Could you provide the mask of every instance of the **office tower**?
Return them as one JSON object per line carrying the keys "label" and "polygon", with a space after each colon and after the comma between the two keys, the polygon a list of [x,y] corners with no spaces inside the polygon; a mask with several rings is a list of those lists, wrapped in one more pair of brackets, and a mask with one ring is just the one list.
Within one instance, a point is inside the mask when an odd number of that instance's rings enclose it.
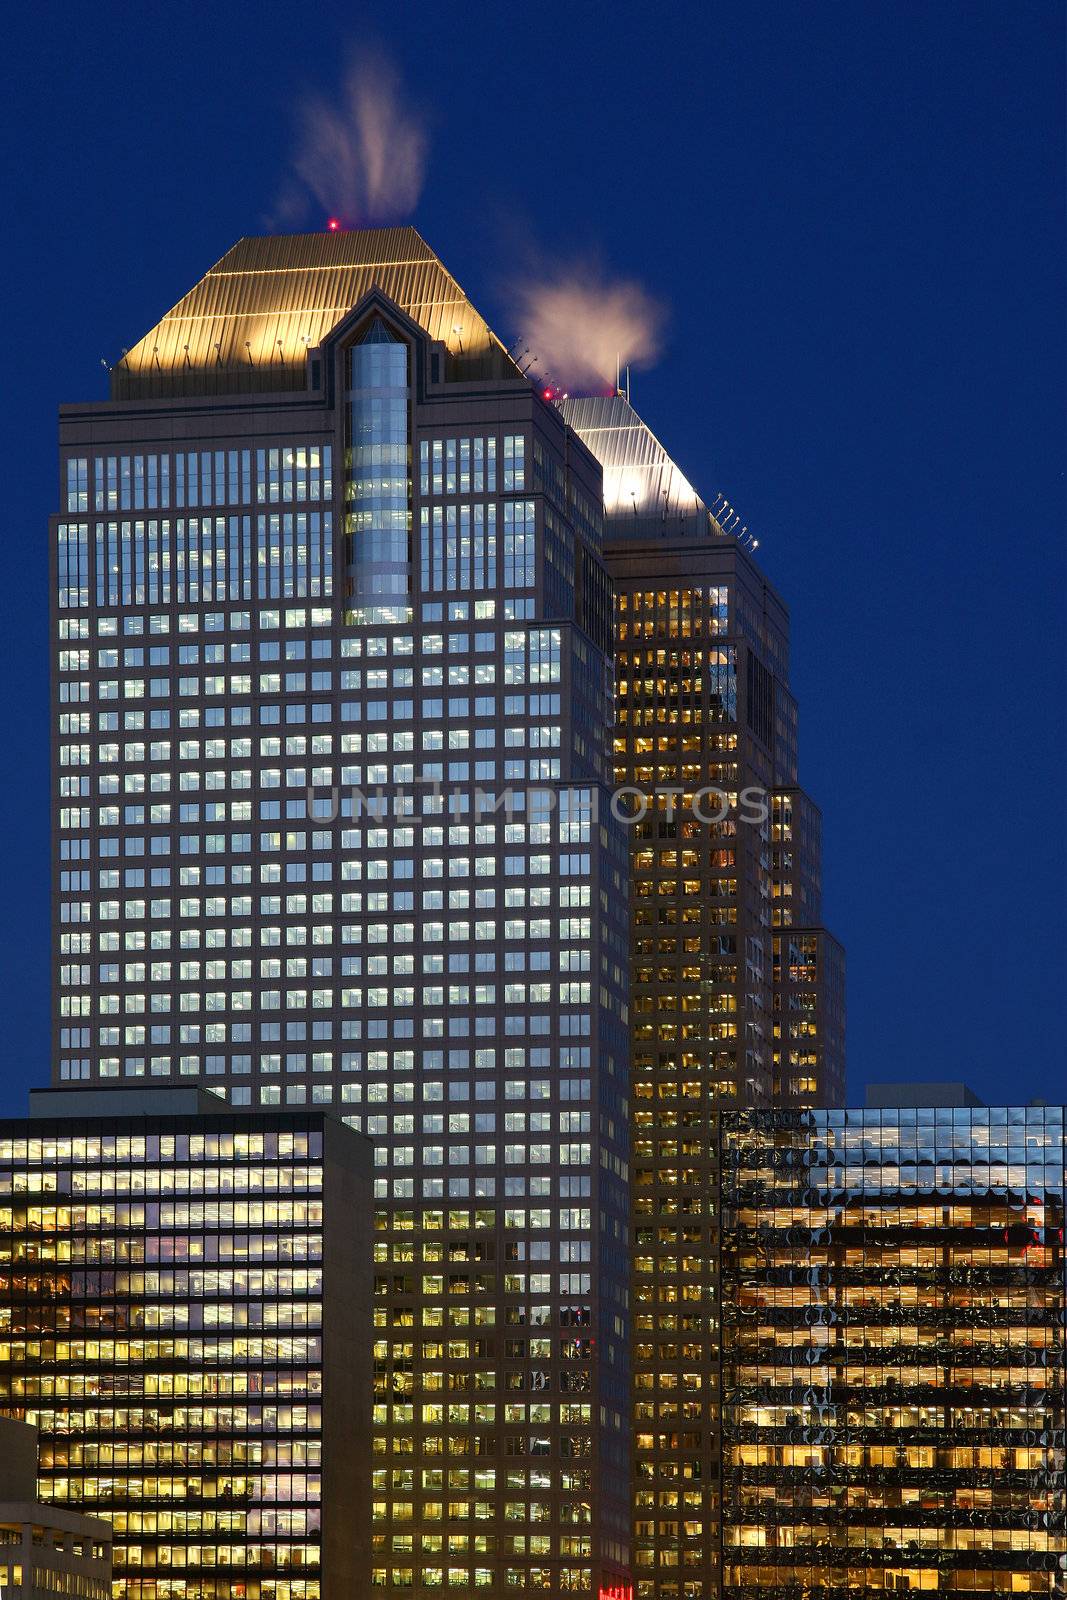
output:
{"label": "office tower", "polygon": [[54,1600],[56,1594],[78,1596],[85,1600],[111,1600],[111,1528],[106,1522],[40,1501],[36,1490],[37,1434],[33,1426],[0,1416],[0,1594],[24,1600]]}
{"label": "office tower", "polygon": [[118,1088],[35,1092],[29,1119],[0,1121],[0,1411],[28,1418],[39,1429],[38,1492],[60,1511],[86,1513],[111,1523],[115,1600],[307,1600],[369,1593],[371,1342],[371,1153],[365,1140],[322,1111],[230,1112],[194,1087],[155,1090]]}
{"label": "office tower", "polygon": [[615,778],[640,816],[632,830],[631,942],[634,1490],[634,1568],[640,1600],[705,1600],[718,1586],[719,1446],[716,1115],[721,1106],[843,1099],[843,951],[821,927],[819,814],[797,785],[797,707],[789,691],[788,614],[743,541],[728,535],[665,451],[623,396],[564,400],[561,412],[604,467],[605,557],[616,592]]}
{"label": "office tower", "polygon": [[841,1595],[904,1590],[973,1595],[1062,1594],[1067,1551],[1065,1512],[1065,1400],[1064,1109],[1047,1106],[995,1110],[968,1103],[902,1108],[722,1113],[722,1218],[723,1594],[728,1597]]}
{"label": "office tower", "polygon": [[202,1081],[237,1107],[329,1107],[364,1128],[376,1145],[375,1584],[419,1593],[440,1588],[585,1594],[628,1582],[626,842],[608,807],[612,604],[601,553],[600,467],[513,363],[449,273],[412,228],[242,240],[114,367],[111,400],[61,412],[61,514],[55,521],[56,1052],[59,1081]]}
{"label": "office tower", "polygon": [[[789,630],[787,609],[754,562],[754,541],[726,533],[730,515],[713,515],[623,394],[562,400],[559,410],[604,468],[604,554],[616,595],[616,672],[615,781],[633,795],[630,808],[644,812],[633,829],[632,1003],[635,1080],[661,1069],[671,1076],[699,1069],[701,1097],[709,1104],[842,1103],[844,1096],[843,950],[821,927],[821,816],[797,781],[798,706],[789,689]],[[778,993],[775,929],[787,927],[821,936],[830,948],[819,961],[838,1002],[825,1009],[826,1026],[795,1051]],[[823,1023],[822,995],[813,1016]]]}

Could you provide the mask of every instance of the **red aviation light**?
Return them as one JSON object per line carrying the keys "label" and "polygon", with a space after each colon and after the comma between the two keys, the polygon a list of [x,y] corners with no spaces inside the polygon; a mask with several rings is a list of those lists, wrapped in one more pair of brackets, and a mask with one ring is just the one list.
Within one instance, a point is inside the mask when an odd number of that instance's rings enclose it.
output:
{"label": "red aviation light", "polygon": [[339,218],[331,216],[327,222],[327,230],[333,232],[341,231],[341,223]]}

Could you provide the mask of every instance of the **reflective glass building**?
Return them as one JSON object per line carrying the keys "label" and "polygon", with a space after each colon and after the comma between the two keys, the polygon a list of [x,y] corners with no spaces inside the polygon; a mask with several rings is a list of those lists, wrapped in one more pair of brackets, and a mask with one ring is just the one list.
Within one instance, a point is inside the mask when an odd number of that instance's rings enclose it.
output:
{"label": "reflective glass building", "polygon": [[230,1114],[196,1091],[118,1091],[38,1093],[30,1120],[0,1122],[0,1414],[29,1420],[39,1429],[38,1494],[61,1512],[88,1514],[111,1524],[115,1600],[310,1600],[368,1593],[371,1474],[370,1153],[365,1140],[321,1112]]}
{"label": "reflective glass building", "polygon": [[721,1263],[723,1512],[723,1594],[751,1600],[770,1594],[826,1600],[880,1590],[924,1590],[963,1596],[1063,1593],[1065,1574],[1065,1396],[1064,1109],[992,1109],[968,1105],[949,1109],[724,1113],[722,1117]]}
{"label": "reflective glass building", "polygon": [[114,366],[109,401],[62,408],[59,515],[53,520],[55,1056],[59,1082],[204,1081],[234,1108],[332,1108],[375,1142],[375,1585],[390,1590],[591,1593],[629,1580],[626,841],[609,809],[612,652],[610,586],[601,556],[600,465],[516,366],[446,268],[411,227],[242,240]]}

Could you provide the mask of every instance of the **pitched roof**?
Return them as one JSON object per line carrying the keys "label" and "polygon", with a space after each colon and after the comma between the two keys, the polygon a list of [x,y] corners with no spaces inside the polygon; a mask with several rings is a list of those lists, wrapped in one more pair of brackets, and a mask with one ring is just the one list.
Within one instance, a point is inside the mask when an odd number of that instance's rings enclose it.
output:
{"label": "pitched roof", "polygon": [[111,375],[114,399],[153,394],[207,394],[251,390],[305,388],[305,356],[376,286],[449,351],[449,372],[458,379],[518,375],[506,351],[446,268],[413,227],[402,227],[241,238],[159,322],[126,353]]}
{"label": "pitched roof", "polygon": [[606,396],[567,398],[559,402],[560,413],[602,465],[605,516],[613,522],[615,535],[650,531],[722,533],[719,525],[672,458],[622,394]]}

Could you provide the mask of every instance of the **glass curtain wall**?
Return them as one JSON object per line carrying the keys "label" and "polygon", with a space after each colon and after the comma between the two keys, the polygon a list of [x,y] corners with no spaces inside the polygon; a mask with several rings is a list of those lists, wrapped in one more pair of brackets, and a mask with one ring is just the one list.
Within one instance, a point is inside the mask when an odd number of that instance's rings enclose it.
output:
{"label": "glass curtain wall", "polygon": [[410,354],[408,344],[398,339],[378,316],[347,355],[345,519],[349,576],[352,596],[349,622],[379,624],[404,623],[410,620],[411,460],[410,437]]}

